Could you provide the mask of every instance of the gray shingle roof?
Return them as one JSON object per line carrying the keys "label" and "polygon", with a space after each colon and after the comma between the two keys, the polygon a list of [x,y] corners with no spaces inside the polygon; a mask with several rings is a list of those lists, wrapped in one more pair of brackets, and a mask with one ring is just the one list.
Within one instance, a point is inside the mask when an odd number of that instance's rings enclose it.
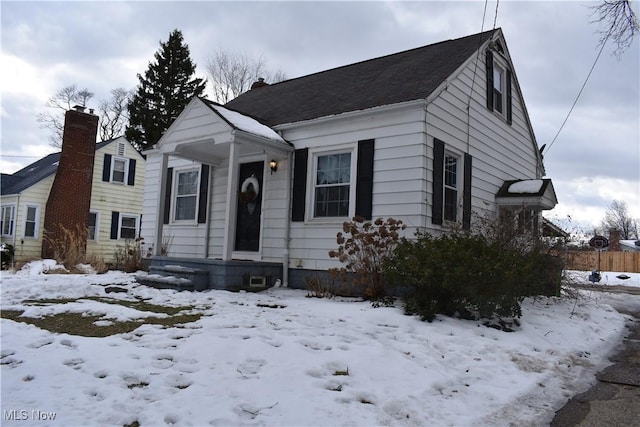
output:
{"label": "gray shingle roof", "polygon": [[419,99],[425,99],[479,48],[497,29],[461,38],[442,42],[373,59],[250,90],[227,103],[226,107],[252,117],[269,126],[300,121]]}

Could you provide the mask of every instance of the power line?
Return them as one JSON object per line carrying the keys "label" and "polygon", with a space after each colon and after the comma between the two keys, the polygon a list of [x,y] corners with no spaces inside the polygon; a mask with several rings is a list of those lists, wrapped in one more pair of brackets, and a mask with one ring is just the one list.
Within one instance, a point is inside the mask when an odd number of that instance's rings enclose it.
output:
{"label": "power line", "polygon": [[567,122],[583,91],[603,51],[605,46],[608,39],[611,34],[611,28],[609,32],[602,43],[601,47],[582,86],[577,95],[568,113],[558,131],[551,142],[546,149],[545,153],[547,153],[558,137]]}

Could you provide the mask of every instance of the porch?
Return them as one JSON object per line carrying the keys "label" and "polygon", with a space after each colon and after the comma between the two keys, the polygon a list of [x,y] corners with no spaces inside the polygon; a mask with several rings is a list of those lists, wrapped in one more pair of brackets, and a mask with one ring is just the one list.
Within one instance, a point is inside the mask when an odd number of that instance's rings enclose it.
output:
{"label": "porch", "polygon": [[149,274],[139,274],[136,278],[138,283],[158,288],[168,288],[182,290],[199,290],[214,289],[234,291],[258,291],[274,286],[282,277],[282,263],[240,260],[194,259],[157,256],[150,259]]}

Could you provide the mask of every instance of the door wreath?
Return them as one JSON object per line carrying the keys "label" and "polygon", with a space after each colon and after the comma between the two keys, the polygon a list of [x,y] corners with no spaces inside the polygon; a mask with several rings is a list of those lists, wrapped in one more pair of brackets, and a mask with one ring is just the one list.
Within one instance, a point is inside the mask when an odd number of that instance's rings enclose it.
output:
{"label": "door wreath", "polygon": [[255,176],[256,175],[252,175],[244,180],[241,186],[240,197],[241,201],[246,203],[255,201],[259,193],[260,189],[259,182]]}

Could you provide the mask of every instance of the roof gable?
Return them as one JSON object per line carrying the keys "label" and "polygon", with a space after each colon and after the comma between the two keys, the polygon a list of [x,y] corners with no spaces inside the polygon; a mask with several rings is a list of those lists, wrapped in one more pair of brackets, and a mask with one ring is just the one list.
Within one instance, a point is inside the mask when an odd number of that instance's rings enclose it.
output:
{"label": "roof gable", "polygon": [[478,34],[434,44],[353,64],[258,88],[247,92],[227,103],[226,107],[250,116],[269,126],[300,121],[420,99],[425,99],[478,49],[482,43],[490,38],[497,29]]}
{"label": "roof gable", "polygon": [[[17,194],[34,185],[44,179],[54,174],[57,170],[61,154],[61,152],[57,152],[48,155],[25,167],[10,175],[6,174],[2,174],[2,178],[0,192],[1,195]],[[96,144],[95,149],[97,151],[113,142],[125,137],[117,137],[109,140],[100,142]]]}

